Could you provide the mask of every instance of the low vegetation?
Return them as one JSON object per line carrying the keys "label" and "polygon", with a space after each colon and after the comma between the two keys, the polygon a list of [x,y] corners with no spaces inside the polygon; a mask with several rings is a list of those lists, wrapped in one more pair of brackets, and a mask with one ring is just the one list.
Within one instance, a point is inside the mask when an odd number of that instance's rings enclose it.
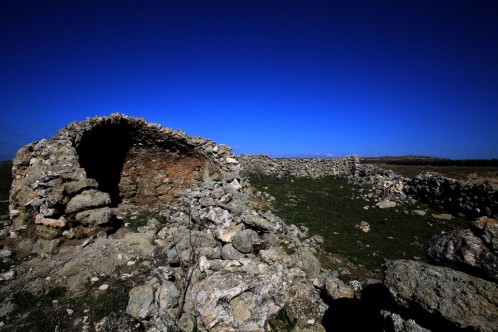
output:
{"label": "low vegetation", "polygon": [[[76,294],[70,294],[67,288],[56,286],[36,295],[30,292],[22,290],[13,295],[11,302],[14,306],[14,311],[9,316],[6,327],[15,326],[15,331],[70,331],[79,329],[85,323],[96,323],[106,317],[113,319],[121,319],[116,315],[124,315],[128,299],[128,293],[132,287],[143,281],[139,275],[140,280],[130,279],[123,280],[117,276],[125,272],[127,267],[123,266],[116,270],[116,276],[108,276],[95,281],[87,280],[83,291]],[[129,317],[124,316],[120,318],[129,321]],[[78,317],[85,317],[85,321],[81,321]],[[108,287],[102,290],[102,286]]]}
{"label": "low vegetation", "polygon": [[[380,271],[381,266],[385,259],[400,259],[398,258],[424,260],[427,243],[433,235],[456,228],[464,227],[467,222],[460,219],[454,219],[450,221],[435,220],[432,216],[433,211],[429,211],[426,206],[420,203],[400,206],[392,209],[380,209],[375,206],[375,201],[366,201],[362,198],[358,188],[348,183],[346,179],[332,176],[319,179],[288,177],[278,179],[274,177],[258,174],[254,174],[249,177],[252,185],[258,190],[267,192],[276,199],[270,206],[274,213],[280,216],[289,224],[308,227],[311,233],[320,235],[324,237],[323,247],[326,251],[344,256],[353,263],[363,265],[373,270]],[[356,227],[362,220],[370,225],[370,232],[365,232]],[[421,216],[411,212],[415,210],[428,210],[427,216]]]}

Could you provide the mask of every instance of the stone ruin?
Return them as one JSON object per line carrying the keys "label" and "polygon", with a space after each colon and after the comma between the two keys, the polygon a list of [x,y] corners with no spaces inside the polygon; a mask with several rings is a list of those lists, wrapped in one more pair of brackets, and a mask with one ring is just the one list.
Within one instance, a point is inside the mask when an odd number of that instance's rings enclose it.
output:
{"label": "stone ruin", "polygon": [[[341,175],[372,185],[384,194],[387,187],[392,197],[402,197],[396,184],[405,183],[403,179],[361,167],[355,157],[326,160],[272,160],[268,157],[246,156],[235,158],[228,147],[120,114],[71,123],[50,140],[42,140],[21,148],[13,161],[13,182],[10,194],[10,213],[13,223],[2,250],[4,254],[25,242],[27,236],[38,237],[37,243],[54,244],[51,250],[42,250],[41,255],[0,274],[0,293],[7,295],[0,302],[0,318],[7,312],[14,290],[22,287],[36,293],[45,293],[47,284],[67,287],[77,293],[84,281],[100,276],[116,278],[118,283],[133,277],[140,281],[129,292],[125,318],[123,313],[97,321],[74,318],[73,328],[81,330],[103,330],[102,324],[121,330],[132,330],[132,326],[151,331],[250,331],[290,330],[286,327],[273,329],[270,322],[292,322],[292,331],[358,330],[409,331],[470,330],[495,331],[498,322],[497,221],[485,217],[476,221],[471,230],[459,231],[432,238],[428,255],[430,259],[449,268],[418,261],[399,260],[386,262],[383,280],[349,280],[350,273],[342,267],[332,271],[322,266],[317,257],[323,237],[309,235],[306,228],[287,224],[269,211],[261,212],[251,202],[255,195],[243,174],[252,167],[276,176],[288,175],[314,177]],[[165,211],[165,222],[152,218],[135,231],[120,226],[121,211],[150,208],[157,205],[176,206],[172,211]],[[82,245],[56,248],[65,239],[89,239],[76,242]],[[142,259],[149,267],[144,277],[134,263]],[[32,247],[37,254],[36,243]]]}
{"label": "stone ruin", "polygon": [[115,209],[124,206],[142,206],[164,204],[172,204],[190,186],[209,177],[215,179],[231,174],[239,168],[229,148],[201,138],[189,137],[183,132],[148,123],[144,120],[116,114],[106,117],[98,117],[79,122],[74,122],[58,132],[52,139],[35,142],[20,149],[13,160],[13,182],[10,194],[10,214],[15,229],[34,227],[37,236],[47,239],[63,236],[69,238],[84,238],[102,231],[107,231],[116,226]]}

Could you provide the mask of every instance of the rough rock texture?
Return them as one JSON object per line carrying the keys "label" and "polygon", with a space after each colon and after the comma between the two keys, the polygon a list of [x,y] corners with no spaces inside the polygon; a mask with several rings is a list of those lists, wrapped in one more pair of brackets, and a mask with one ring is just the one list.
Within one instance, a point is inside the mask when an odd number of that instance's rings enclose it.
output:
{"label": "rough rock texture", "polygon": [[470,218],[485,215],[493,217],[498,211],[498,193],[491,183],[486,182],[482,184],[472,184],[428,173],[417,175],[411,180],[407,189],[407,193],[437,209],[455,213],[461,213]]}
{"label": "rough rock texture", "polygon": [[416,321],[412,319],[405,320],[401,315],[384,310],[379,313],[384,320],[385,327],[384,328],[385,331],[400,332],[430,332],[430,330],[418,325]]}
{"label": "rough rock texture", "polygon": [[428,257],[440,264],[444,264],[459,268],[471,273],[478,273],[498,281],[498,257],[496,253],[490,250],[482,239],[473,234],[470,229],[453,231],[445,234],[434,236],[430,242],[427,253]]}
{"label": "rough rock texture", "polygon": [[472,228],[474,233],[481,238],[495,255],[498,255],[498,221],[490,218],[484,217],[480,217],[473,222]]}
{"label": "rough rock texture", "polygon": [[385,284],[394,300],[397,304],[410,310],[418,312],[422,315],[430,315],[435,318],[440,318],[444,320],[458,328],[465,328],[483,331],[495,331],[498,324],[498,284],[478,278],[444,267],[439,267],[416,261],[398,260],[387,262],[385,268]]}
{"label": "rough rock texture", "polygon": [[293,158],[287,158],[273,159],[266,155],[242,155],[237,158],[241,164],[243,169],[247,172],[261,173],[281,177],[286,175],[290,175],[298,177],[304,177],[317,178],[330,175],[348,175],[354,172],[359,163],[359,158],[355,156],[343,158],[311,158],[307,159]]}
{"label": "rough rock texture", "polygon": [[43,225],[39,233],[48,237],[61,236],[62,232],[55,232],[45,228],[59,228],[63,231],[67,230],[85,237],[106,229],[104,225],[112,223],[113,219],[110,208],[120,204],[140,206],[151,204],[173,204],[185,189],[207,177],[218,178],[223,174],[230,174],[239,168],[229,148],[198,137],[187,137],[184,132],[171,130],[156,124],[149,124],[142,119],[132,118],[117,113],[107,117],[99,117],[72,123],[57,133],[54,138],[32,143],[20,149],[13,162],[13,182],[10,193],[10,211],[14,231],[36,224]]}

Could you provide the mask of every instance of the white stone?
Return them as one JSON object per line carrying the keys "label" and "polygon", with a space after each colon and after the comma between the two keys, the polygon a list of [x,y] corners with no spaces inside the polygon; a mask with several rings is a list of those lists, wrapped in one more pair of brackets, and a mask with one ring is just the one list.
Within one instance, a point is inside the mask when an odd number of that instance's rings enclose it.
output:
{"label": "white stone", "polygon": [[102,284],[99,288],[99,290],[104,291],[108,289],[109,287],[109,285],[107,284]]}
{"label": "white stone", "polygon": [[241,188],[242,190],[242,187],[237,179],[234,179],[230,184],[232,185],[235,190],[240,191]]}
{"label": "white stone", "polygon": [[382,209],[388,208],[392,208],[396,207],[396,202],[388,200],[384,200],[384,201],[379,202],[375,205]]}
{"label": "white stone", "polygon": [[226,158],[226,163],[231,164],[238,164],[238,161],[236,159],[229,157]]}

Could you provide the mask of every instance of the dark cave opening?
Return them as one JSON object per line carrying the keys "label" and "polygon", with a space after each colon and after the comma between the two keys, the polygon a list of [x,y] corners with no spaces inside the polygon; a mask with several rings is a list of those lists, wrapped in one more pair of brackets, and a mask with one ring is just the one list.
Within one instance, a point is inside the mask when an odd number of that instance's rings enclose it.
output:
{"label": "dark cave opening", "polygon": [[87,132],[85,132],[77,149],[80,165],[84,168],[87,173],[87,177],[95,179],[99,185],[99,190],[109,193],[111,200],[113,206],[117,206],[121,201],[119,189],[120,177],[127,154],[131,144],[131,135],[127,124],[108,124],[96,127]]}

